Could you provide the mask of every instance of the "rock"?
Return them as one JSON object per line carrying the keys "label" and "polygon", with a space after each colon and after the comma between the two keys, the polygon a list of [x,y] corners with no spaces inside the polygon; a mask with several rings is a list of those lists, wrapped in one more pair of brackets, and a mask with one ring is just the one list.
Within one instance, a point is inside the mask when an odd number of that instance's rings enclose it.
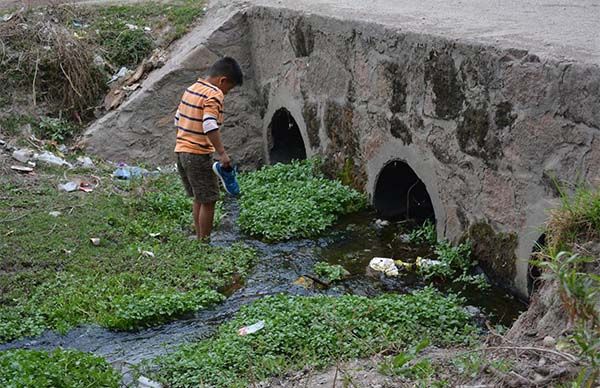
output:
{"label": "rock", "polygon": [[556,340],[554,337],[550,336],[546,336],[543,340],[543,345],[546,347],[550,348],[554,348],[556,345]]}
{"label": "rock", "polygon": [[33,158],[34,154],[33,150],[29,149],[17,149],[19,150],[15,150],[12,154],[13,159],[14,159],[22,163],[26,163],[32,158]]}
{"label": "rock", "polygon": [[315,282],[311,279],[304,276],[300,276],[295,282],[294,280],[294,284],[302,287],[306,289],[310,289],[314,288],[314,284]]}
{"label": "rock", "polygon": [[36,155],[35,154],[34,159],[38,161],[49,165],[58,166],[64,166],[70,168],[74,167],[68,162],[62,158],[59,157],[50,152],[46,151],[41,154]]}

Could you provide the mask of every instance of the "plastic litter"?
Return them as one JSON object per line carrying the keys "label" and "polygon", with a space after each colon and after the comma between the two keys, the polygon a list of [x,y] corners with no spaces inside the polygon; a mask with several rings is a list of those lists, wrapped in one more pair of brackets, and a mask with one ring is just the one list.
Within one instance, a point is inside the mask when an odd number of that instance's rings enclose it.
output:
{"label": "plastic litter", "polygon": [[99,246],[100,244],[100,238],[90,238],[91,243],[95,246]]}
{"label": "plastic litter", "polygon": [[27,149],[17,149],[19,150],[15,150],[12,154],[13,159],[14,159],[22,163],[26,163],[31,159],[33,158],[34,154],[33,150]]}
{"label": "plastic litter", "polygon": [[399,272],[394,262],[391,258],[387,258],[375,257],[370,261],[369,266],[372,269],[378,272],[383,272],[387,276],[398,276]]}
{"label": "plastic litter", "polygon": [[91,158],[87,157],[78,157],[77,160],[77,166],[81,167],[82,168],[91,169],[95,167],[95,165]]}
{"label": "plastic litter", "polygon": [[417,258],[415,263],[417,268],[424,268],[436,266],[439,266],[446,265],[441,262],[442,261],[423,258],[419,256]]}
{"label": "plastic litter", "polygon": [[79,185],[78,189],[83,192],[88,193],[92,192],[94,190],[94,186],[92,184],[85,182],[81,182]]}
{"label": "plastic litter", "polygon": [[143,168],[135,166],[127,166],[126,164],[120,163],[117,168],[113,173],[113,177],[118,179],[127,180],[134,178],[146,176],[151,174],[149,171]]}
{"label": "plastic litter", "polygon": [[61,215],[63,213],[59,211],[52,211],[48,213],[49,215],[53,217],[57,217]]}
{"label": "plastic litter", "polygon": [[243,327],[238,330],[238,335],[243,336],[255,333],[263,329],[265,325],[265,321],[261,321],[256,322],[255,324]]}
{"label": "plastic litter", "polygon": [[117,81],[117,80],[126,76],[129,70],[125,67],[121,67],[118,72],[114,74],[108,82],[108,84]]}
{"label": "plastic litter", "polygon": [[80,183],[75,181],[70,181],[68,182],[63,184],[59,184],[58,187],[60,191],[71,192],[76,191],[79,189],[80,185]]}
{"label": "plastic litter", "polygon": [[33,172],[33,168],[30,167],[13,165],[12,167],[11,165],[11,169],[20,173],[29,173]]}
{"label": "plastic litter", "polygon": [[384,228],[390,225],[390,222],[387,220],[385,220],[377,219],[375,222],[376,227],[380,228]]}
{"label": "plastic litter", "polygon": [[415,265],[415,263],[403,262],[405,261],[399,260],[395,260],[394,263],[395,263],[397,267],[403,268],[407,270],[411,270]]}
{"label": "plastic litter", "polygon": [[141,388],[162,388],[161,384],[152,380],[151,380],[144,376],[140,376],[138,379],[138,387]]}
{"label": "plastic litter", "polygon": [[65,166],[71,168],[73,167],[70,163],[63,159],[57,156],[50,152],[43,152],[42,154],[36,155],[35,154],[34,159],[40,162],[56,166]]}

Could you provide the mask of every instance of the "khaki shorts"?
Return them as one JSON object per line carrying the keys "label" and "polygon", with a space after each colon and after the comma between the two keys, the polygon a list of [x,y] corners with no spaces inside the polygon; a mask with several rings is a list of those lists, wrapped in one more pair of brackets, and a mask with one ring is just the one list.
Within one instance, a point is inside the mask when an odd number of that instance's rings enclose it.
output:
{"label": "khaki shorts", "polygon": [[217,201],[219,197],[219,188],[217,178],[212,169],[212,158],[210,154],[205,154],[177,153],[177,167],[186,191],[189,196],[194,198],[197,203],[212,203]]}

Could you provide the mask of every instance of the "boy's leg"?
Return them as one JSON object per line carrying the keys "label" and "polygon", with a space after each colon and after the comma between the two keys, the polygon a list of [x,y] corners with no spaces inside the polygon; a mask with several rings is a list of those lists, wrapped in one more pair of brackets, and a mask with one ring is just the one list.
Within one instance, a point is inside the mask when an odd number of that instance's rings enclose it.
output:
{"label": "boy's leg", "polygon": [[197,235],[199,240],[209,238],[213,227],[214,220],[215,206],[215,202],[199,204],[199,211],[197,225]]}

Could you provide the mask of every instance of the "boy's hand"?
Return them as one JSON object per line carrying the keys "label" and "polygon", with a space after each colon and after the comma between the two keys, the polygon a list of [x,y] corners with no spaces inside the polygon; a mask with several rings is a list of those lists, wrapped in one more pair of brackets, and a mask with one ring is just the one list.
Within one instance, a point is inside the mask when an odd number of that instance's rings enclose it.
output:
{"label": "boy's hand", "polygon": [[231,160],[227,152],[223,152],[220,156],[219,160],[223,168],[230,168],[231,166]]}

